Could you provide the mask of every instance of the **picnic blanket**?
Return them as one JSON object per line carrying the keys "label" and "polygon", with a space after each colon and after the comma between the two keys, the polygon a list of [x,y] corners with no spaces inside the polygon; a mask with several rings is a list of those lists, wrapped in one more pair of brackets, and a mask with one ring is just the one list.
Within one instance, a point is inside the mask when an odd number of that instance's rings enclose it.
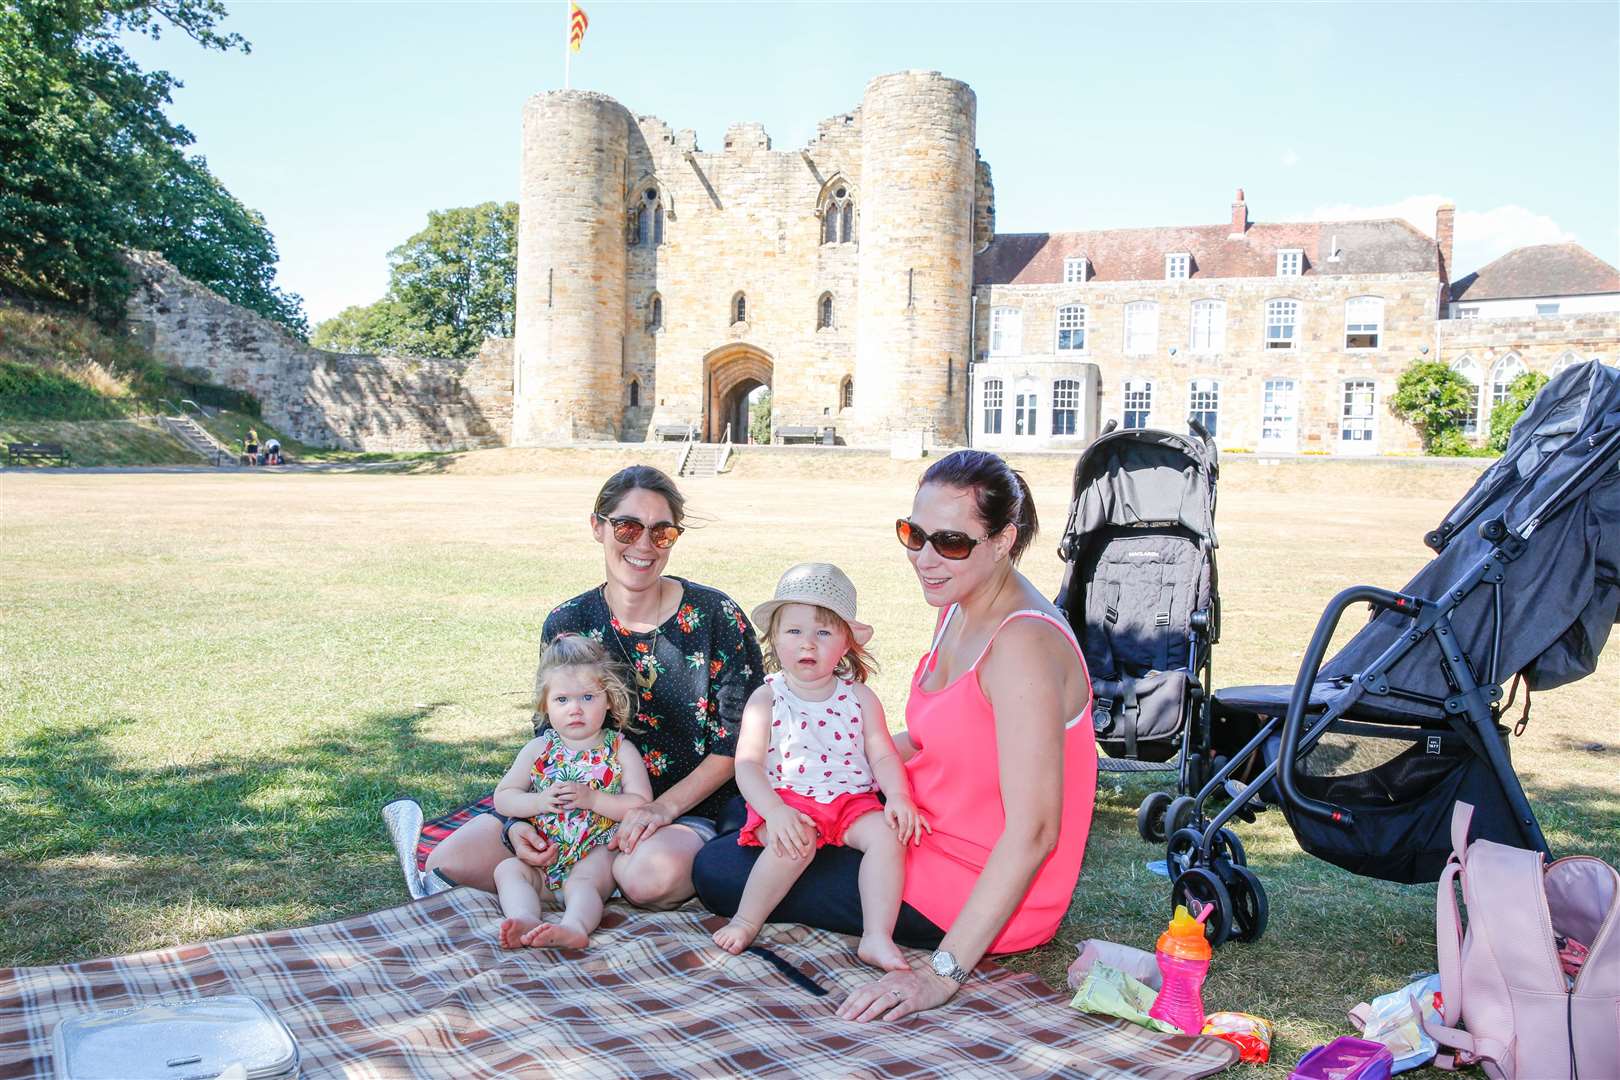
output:
{"label": "picnic blanket", "polygon": [[968,989],[945,1007],[892,1024],[857,1025],[834,1017],[835,1003],[872,973],[854,957],[854,939],[798,926],[770,925],[760,939],[804,977],[831,992],[818,998],[757,955],[728,956],[708,940],[719,921],[694,907],[655,915],[612,906],[586,952],[503,951],[495,939],[499,908],[490,895],[463,887],[409,904],[331,923],[64,966],[0,969],[0,1078],[51,1077],[50,1034],[62,1018],[89,1009],[111,1009],[151,1000],[234,993],[259,996],[285,1020],[302,1049],[304,1077],[720,1077],[773,1074],[800,1077],[1125,1077],[1176,1080],[1206,1076],[1237,1060],[1231,1044],[1207,1038],[1167,1037],[1132,1025],[1077,1013],[1038,979],[986,965]]}

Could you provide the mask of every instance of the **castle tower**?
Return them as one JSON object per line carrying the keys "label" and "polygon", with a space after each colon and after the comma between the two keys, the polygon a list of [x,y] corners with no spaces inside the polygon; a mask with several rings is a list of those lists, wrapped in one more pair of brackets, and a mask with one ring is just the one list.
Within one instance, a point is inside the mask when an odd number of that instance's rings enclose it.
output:
{"label": "castle tower", "polygon": [[630,114],[612,98],[593,92],[566,90],[536,94],[524,107],[515,321],[513,446],[560,440],[610,440],[618,438],[626,283],[625,176]]}
{"label": "castle tower", "polygon": [[968,85],[935,72],[907,71],[878,77],[868,84],[862,104],[861,234],[858,262],[858,329],[855,380],[856,423],[868,439],[892,430],[933,427],[939,441],[962,441],[964,434],[965,367],[970,353],[970,305],[976,178],[976,98]]}

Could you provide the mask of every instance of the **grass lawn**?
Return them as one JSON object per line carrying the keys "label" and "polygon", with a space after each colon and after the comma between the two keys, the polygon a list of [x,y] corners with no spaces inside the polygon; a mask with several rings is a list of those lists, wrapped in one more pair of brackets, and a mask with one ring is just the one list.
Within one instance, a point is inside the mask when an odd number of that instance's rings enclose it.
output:
{"label": "grass lawn", "polygon": [[[410,475],[77,475],[49,470],[0,476],[0,809],[8,816],[0,849],[0,965],[55,963],[338,917],[406,899],[376,809],[394,793],[415,793],[431,815],[488,790],[524,739],[538,632],[549,606],[601,580],[600,555],[585,526],[596,485],[633,452],[492,451],[424,462]],[[1333,592],[1354,582],[1398,586],[1426,560],[1420,539],[1476,476],[1477,468],[1317,461],[1282,464],[1228,457],[1219,510],[1224,636],[1214,655],[1218,685],[1291,680],[1314,621]],[[785,566],[810,557],[837,560],[855,579],[883,669],[873,684],[899,725],[906,683],[933,625],[891,526],[908,509],[918,467],[874,457],[742,453],[731,475],[685,483],[697,524],[678,544],[670,571],[727,590],[748,608],[767,597]],[[1254,1011],[1280,1024],[1276,1060],[1291,1064],[1308,1047],[1348,1031],[1345,1009],[1433,968],[1433,886],[1400,887],[1354,877],[1302,855],[1275,813],[1239,830],[1272,900],[1271,927],[1262,943],[1220,951],[1205,994],[1209,1007]],[[1555,852],[1589,852],[1620,862],[1620,665],[1611,646],[1606,667],[1584,682],[1537,696],[1529,730],[1511,749]],[[1080,889],[1058,942],[1009,961],[1060,986],[1075,942],[1094,936],[1150,948],[1167,915],[1168,884],[1143,867],[1160,853],[1137,840],[1133,813],[1149,784],[1104,777]],[[1054,550],[1066,515],[1070,459],[1043,456],[1026,461],[1045,528],[1025,559],[1025,571],[1050,595],[1061,576]],[[671,451],[642,456],[668,467]]]}

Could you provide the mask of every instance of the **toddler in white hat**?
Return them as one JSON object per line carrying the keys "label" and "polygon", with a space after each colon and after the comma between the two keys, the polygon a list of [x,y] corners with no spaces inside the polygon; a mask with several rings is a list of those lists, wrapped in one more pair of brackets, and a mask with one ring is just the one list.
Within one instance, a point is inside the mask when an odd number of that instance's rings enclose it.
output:
{"label": "toddler in white hat", "polygon": [[734,918],[714,935],[714,941],[733,955],[744,950],[823,844],[843,844],[864,852],[859,880],[864,926],[858,953],[863,960],[890,971],[908,967],[892,935],[900,906],[904,872],[904,845],[929,827],[914,806],[903,765],[887,729],[882,706],[864,681],[875,665],[865,648],[873,629],[856,619],[856,591],[846,574],[829,563],[803,563],[789,569],[780,579],[774,598],[753,610],[752,622],[762,633],[768,676],[744,708],[736,752],[736,781],[748,804],[748,818],[737,842],[764,848],[750,874]]}

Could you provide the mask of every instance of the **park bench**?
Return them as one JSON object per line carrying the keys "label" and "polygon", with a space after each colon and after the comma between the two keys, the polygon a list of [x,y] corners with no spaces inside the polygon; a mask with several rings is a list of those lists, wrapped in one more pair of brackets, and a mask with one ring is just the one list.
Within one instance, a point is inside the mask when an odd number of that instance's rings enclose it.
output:
{"label": "park bench", "polygon": [[10,443],[7,448],[9,464],[16,465],[19,461],[32,460],[54,460],[64,464],[70,461],[70,452],[61,444],[33,442],[25,443]]}
{"label": "park bench", "polygon": [[776,434],[777,441],[784,445],[791,442],[803,442],[814,443],[819,442],[824,445],[835,445],[836,429],[832,427],[817,428],[812,426],[784,426],[777,429]]}
{"label": "park bench", "polygon": [[683,441],[695,437],[696,431],[696,425],[690,424],[667,424],[654,427],[655,438],[659,441]]}

